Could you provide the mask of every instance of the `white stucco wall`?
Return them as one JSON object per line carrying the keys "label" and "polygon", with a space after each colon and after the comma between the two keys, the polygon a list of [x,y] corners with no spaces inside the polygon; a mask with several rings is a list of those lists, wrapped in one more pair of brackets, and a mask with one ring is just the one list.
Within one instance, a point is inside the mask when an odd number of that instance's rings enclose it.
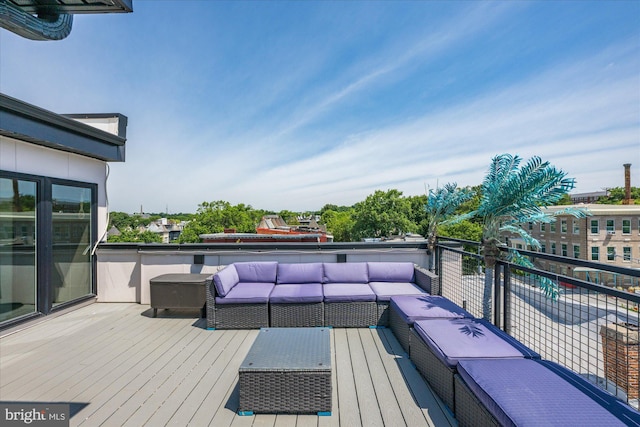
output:
{"label": "white stucco wall", "polygon": [[97,196],[98,202],[98,237],[103,236],[107,223],[107,211],[105,190],[106,186],[106,172],[107,164],[103,161],[35,145],[11,138],[0,136],[0,169],[7,171],[92,183],[98,186]]}

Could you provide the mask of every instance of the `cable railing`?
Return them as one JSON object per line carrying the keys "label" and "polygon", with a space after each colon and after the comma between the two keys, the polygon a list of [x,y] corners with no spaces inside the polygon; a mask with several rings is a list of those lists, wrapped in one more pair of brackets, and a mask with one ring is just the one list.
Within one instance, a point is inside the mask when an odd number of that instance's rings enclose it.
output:
{"label": "cable railing", "polygon": [[[520,254],[529,258],[537,268],[529,268],[498,260],[491,285],[491,321],[511,335],[540,354],[545,359],[554,361],[570,369],[638,409],[639,381],[638,337],[640,293],[635,293],[640,277],[640,270],[528,251],[518,250]],[[440,278],[441,293],[477,317],[482,317],[486,271],[478,242],[453,239],[438,243],[437,273]],[[551,283],[559,289],[559,296],[555,299],[547,297],[540,287],[541,282]],[[539,268],[552,264],[557,266],[555,273]]]}

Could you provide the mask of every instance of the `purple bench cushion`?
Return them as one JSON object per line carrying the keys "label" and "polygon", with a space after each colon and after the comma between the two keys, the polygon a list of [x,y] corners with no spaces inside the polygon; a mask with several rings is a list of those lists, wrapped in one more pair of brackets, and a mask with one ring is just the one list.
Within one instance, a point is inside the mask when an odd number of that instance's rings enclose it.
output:
{"label": "purple bench cushion", "polygon": [[348,302],[376,302],[376,295],[367,284],[359,283],[327,283],[323,285],[324,301],[325,303]]}
{"label": "purple bench cushion", "polygon": [[269,298],[270,303],[315,303],[323,301],[323,296],[322,285],[319,283],[307,284],[283,284],[275,286]]}
{"label": "purple bench cushion", "polygon": [[216,297],[215,300],[216,304],[243,304],[266,303],[269,301],[269,296],[275,286],[275,283],[253,282],[240,282],[229,291],[225,297]]}
{"label": "purple bench cushion", "polygon": [[407,324],[413,324],[416,320],[442,318],[465,318],[463,317],[473,318],[471,314],[448,299],[444,297],[425,294],[417,296],[393,296],[390,300],[390,308],[400,315]]}
{"label": "purple bench cushion", "polygon": [[276,282],[277,262],[238,262],[233,264],[237,271],[240,282],[251,282],[255,283],[259,282],[274,283]]}
{"label": "purple bench cushion", "polygon": [[316,283],[321,283],[323,278],[323,267],[322,263],[295,263],[291,264],[278,264],[277,271],[277,284],[293,284]]}
{"label": "purple bench cushion", "polygon": [[369,262],[367,263],[369,278],[369,282],[414,282],[414,265],[409,262]]}
{"label": "purple bench cushion", "polygon": [[239,282],[239,279],[237,271],[233,264],[226,267],[214,275],[213,280],[214,284],[217,294],[223,297]]}
{"label": "purple bench cushion", "polygon": [[392,296],[401,295],[427,295],[426,292],[413,283],[403,282],[370,282],[369,285],[376,295],[376,301],[389,301]]}
{"label": "purple bench cushion", "polygon": [[451,368],[455,367],[460,359],[485,358],[539,358],[540,356],[487,321],[480,319],[461,318],[463,319],[441,319],[417,320],[414,324],[414,329],[440,360]]}
{"label": "purple bench cushion", "polygon": [[[481,359],[477,360],[461,360],[458,366],[458,372],[464,381],[493,416],[504,426],[620,426],[626,425],[610,412],[621,411],[622,407],[615,405],[615,398],[567,370],[551,362],[526,359],[508,359],[500,360]],[[565,375],[558,375],[554,369],[564,370]],[[629,420],[628,425],[637,425],[638,421]],[[632,415],[630,407],[627,415]]]}
{"label": "purple bench cushion", "polygon": [[369,283],[367,264],[363,262],[358,262],[354,263],[323,263],[324,271],[324,276],[323,283]]}

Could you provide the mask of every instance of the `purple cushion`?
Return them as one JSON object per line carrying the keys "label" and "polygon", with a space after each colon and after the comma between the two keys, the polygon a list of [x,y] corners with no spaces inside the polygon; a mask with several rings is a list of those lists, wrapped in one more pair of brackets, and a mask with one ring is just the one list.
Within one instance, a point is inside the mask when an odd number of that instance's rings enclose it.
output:
{"label": "purple cushion", "polygon": [[487,321],[480,319],[461,318],[463,319],[440,319],[418,320],[414,323],[414,329],[423,340],[433,351],[436,356],[445,364],[451,368],[455,367],[460,359],[487,358],[539,358],[540,356]]}
{"label": "purple cushion", "polygon": [[294,263],[292,264],[278,264],[277,271],[277,284],[293,284],[316,283],[322,283],[323,269],[322,263]]}
{"label": "purple cushion", "polygon": [[367,284],[355,283],[328,283],[323,285],[324,299],[325,303],[342,302],[372,302],[376,301],[376,295]]}
{"label": "purple cushion", "polygon": [[223,297],[239,282],[239,278],[236,270],[233,264],[226,267],[214,275],[213,279],[215,287],[217,294]]}
{"label": "purple cushion", "polygon": [[275,283],[276,281],[277,262],[238,262],[233,264],[237,271],[240,282],[260,282]]}
{"label": "purple cushion", "polygon": [[286,284],[276,285],[271,293],[269,300],[272,303],[315,303],[323,301],[322,285],[318,282],[313,284]]}
{"label": "purple cushion", "polygon": [[275,286],[275,283],[253,282],[240,282],[229,291],[225,297],[215,297],[216,304],[242,304],[265,303],[269,302],[269,296]]}
{"label": "purple cushion", "polygon": [[324,271],[324,283],[369,283],[367,264],[363,262],[357,262],[355,263],[323,263]]}
{"label": "purple cushion", "polygon": [[423,319],[446,318],[461,318],[465,317],[472,318],[471,314],[448,299],[444,297],[425,294],[418,296],[393,296],[390,300],[390,308],[396,312],[406,323],[411,325],[417,320]]}
{"label": "purple cushion", "polygon": [[[620,412],[615,398],[567,370],[552,362],[523,359],[509,359],[501,360],[479,359],[477,360],[461,360],[458,366],[460,376],[483,404],[502,425],[509,426],[521,425],[550,426],[621,426],[625,424],[610,412]],[[629,408],[626,415],[633,417],[635,412],[636,420],[628,417],[626,425],[637,425],[640,414]],[[564,375],[557,375],[556,368],[564,371]]]}
{"label": "purple cushion", "polygon": [[368,268],[369,282],[414,282],[414,265],[409,262],[367,262]]}
{"label": "purple cushion", "polygon": [[370,282],[369,285],[376,295],[378,301],[390,301],[391,296],[400,295],[428,295],[426,292],[413,283],[401,282],[403,283],[389,282]]}

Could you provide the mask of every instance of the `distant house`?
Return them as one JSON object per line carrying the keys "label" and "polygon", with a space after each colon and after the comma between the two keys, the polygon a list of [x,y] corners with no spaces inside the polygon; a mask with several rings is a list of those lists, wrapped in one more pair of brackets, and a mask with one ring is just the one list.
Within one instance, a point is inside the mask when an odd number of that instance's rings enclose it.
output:
{"label": "distant house", "polygon": [[170,243],[176,241],[179,237],[183,230],[184,226],[187,223],[181,221],[177,223],[173,221],[166,218],[162,218],[158,220],[151,222],[144,230],[161,235],[162,243]]}
{"label": "distant house", "polygon": [[225,229],[224,233],[203,234],[199,236],[204,243],[238,243],[271,242],[332,242],[334,237],[326,232],[326,228],[318,225],[314,218],[298,218],[300,225],[296,226],[289,226],[279,215],[267,215],[262,217],[261,221],[256,228],[256,233],[237,233],[235,229]]}
{"label": "distant house", "polygon": [[609,196],[609,191],[603,190],[604,191],[599,191],[580,193],[571,194],[569,195],[573,204],[578,204],[582,203],[586,204],[593,203],[597,202],[599,198]]}

